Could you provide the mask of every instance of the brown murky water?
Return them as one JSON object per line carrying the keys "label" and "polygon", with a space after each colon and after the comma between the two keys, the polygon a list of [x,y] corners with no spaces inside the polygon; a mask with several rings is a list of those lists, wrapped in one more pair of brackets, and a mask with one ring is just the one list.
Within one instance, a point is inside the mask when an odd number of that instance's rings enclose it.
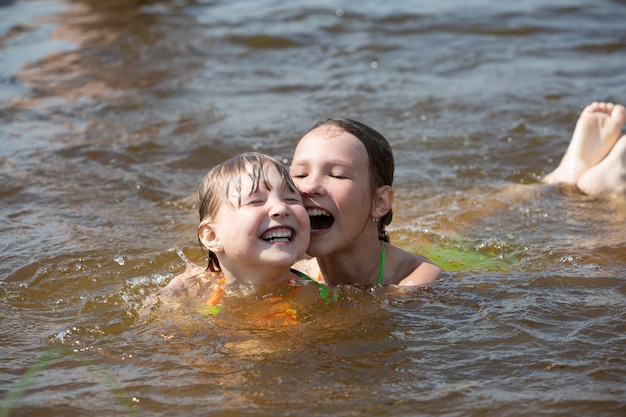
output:
{"label": "brown murky water", "polygon": [[[623,2],[603,0],[502,2],[494,0],[337,3],[323,0],[298,2],[158,1],[0,1],[0,382],[1,416],[213,415],[552,416],[621,416],[626,414],[626,203],[616,199],[589,198],[573,190],[540,186],[537,180],[556,165],[566,146],[579,111],[592,100],[626,101],[626,7]],[[181,249],[197,263],[203,260],[194,238],[196,214],[185,202],[209,167],[235,153],[255,149],[288,161],[299,137],[319,118],[330,115],[350,116],[374,127],[390,139],[398,161],[392,240],[399,245],[431,257],[448,270],[439,283],[428,289],[343,290],[339,303],[315,305],[306,321],[292,326],[255,326],[157,309],[145,316],[145,302],[185,266],[174,250]]]}

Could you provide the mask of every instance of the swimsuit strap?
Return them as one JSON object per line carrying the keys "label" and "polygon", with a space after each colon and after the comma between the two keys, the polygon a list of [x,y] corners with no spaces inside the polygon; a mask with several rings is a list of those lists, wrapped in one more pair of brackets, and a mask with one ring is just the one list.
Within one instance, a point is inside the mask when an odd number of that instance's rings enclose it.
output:
{"label": "swimsuit strap", "polygon": [[377,285],[382,285],[383,280],[383,276],[385,261],[385,253],[384,242],[382,242],[381,254],[381,258],[379,270]]}
{"label": "swimsuit strap", "polygon": [[[222,295],[224,291],[224,285],[226,281],[226,278],[223,274],[218,282],[217,287],[214,293],[211,298],[206,304],[210,306],[216,306],[220,300]],[[292,274],[290,274],[289,279],[289,284],[293,283],[294,279]],[[289,271],[294,272],[299,275],[298,272],[300,271],[291,270]]]}
{"label": "swimsuit strap", "polygon": [[304,278],[308,280],[314,281],[313,278],[309,277],[306,273],[300,271],[292,268],[290,268],[290,272],[294,274],[300,276],[298,277]]}
{"label": "swimsuit strap", "polygon": [[[222,309],[222,307],[217,306],[224,292],[224,287],[226,280],[226,278],[223,274],[218,282],[215,290],[211,297],[207,302],[200,310],[201,314],[207,315],[217,315]],[[293,274],[289,274],[289,284],[293,284],[294,280]],[[290,272],[294,273],[300,276],[302,276],[300,272],[295,270],[290,270]]]}
{"label": "swimsuit strap", "polygon": [[327,304],[338,299],[339,295],[337,291],[320,282],[317,281],[306,274],[293,268],[289,270],[294,274],[300,277],[310,281],[317,285],[319,288],[319,292],[320,298],[322,298]]}
{"label": "swimsuit strap", "polygon": [[223,286],[224,286],[226,279],[224,275],[223,274],[220,280],[214,293],[211,298],[207,303],[207,305],[214,306],[216,306],[219,301],[224,290]]}
{"label": "swimsuit strap", "polygon": [[217,306],[224,291],[224,286],[226,279],[223,274],[220,280],[219,280],[216,288],[210,300],[206,304],[206,305],[200,308],[200,313],[206,316],[217,315],[222,309],[223,307]]}
{"label": "swimsuit strap", "polygon": [[[214,293],[211,298],[206,304],[210,306],[216,306],[220,300],[222,295],[224,291],[224,285],[226,281],[226,278],[223,274],[221,278],[218,282],[217,287]],[[312,279],[300,272],[292,269],[290,269],[290,272],[294,273],[300,276],[304,276],[309,279]],[[292,284],[294,281],[293,276],[294,275],[290,274],[289,279],[289,284]]]}

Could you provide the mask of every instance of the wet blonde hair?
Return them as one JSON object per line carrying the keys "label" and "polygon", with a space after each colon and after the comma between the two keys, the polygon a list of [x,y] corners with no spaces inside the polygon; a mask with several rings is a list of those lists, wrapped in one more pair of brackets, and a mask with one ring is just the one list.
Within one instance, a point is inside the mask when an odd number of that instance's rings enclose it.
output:
{"label": "wet blonde hair", "polygon": [[[252,180],[251,194],[257,191],[261,185],[270,191],[272,188],[266,177],[268,170],[272,168],[276,169],[282,180],[289,190],[298,193],[297,189],[290,176],[287,168],[277,160],[267,155],[255,152],[246,152],[238,155],[217,165],[208,172],[201,182],[198,191],[198,206],[200,222],[198,232],[205,223],[215,220],[221,207],[226,203],[233,208],[241,207],[241,191],[242,177],[247,176]],[[208,252],[208,263],[207,270],[214,272],[222,271],[215,253],[205,248]],[[229,197],[233,191],[238,195],[237,206],[234,206]]]}

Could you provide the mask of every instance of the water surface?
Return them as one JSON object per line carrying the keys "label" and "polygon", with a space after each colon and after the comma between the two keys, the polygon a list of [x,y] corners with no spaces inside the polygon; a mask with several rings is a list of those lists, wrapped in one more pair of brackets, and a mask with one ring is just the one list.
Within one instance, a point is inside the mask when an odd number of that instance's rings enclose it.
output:
{"label": "water surface", "polygon": [[[483,0],[436,2],[338,2],[311,0],[298,2],[158,1],[33,0],[0,2],[0,354],[0,395],[12,416],[229,415],[620,416],[626,414],[626,221],[626,204],[620,199],[587,197],[571,189],[540,186],[539,179],[556,166],[568,142],[580,109],[593,100],[625,102],[626,6],[620,1],[571,0],[510,2]],[[259,150],[289,162],[297,140],[316,120],[326,116],[352,117],[376,128],[392,142],[397,162],[392,240],[399,245],[434,258],[448,269],[438,284],[428,289],[344,289],[339,304],[316,306],[311,317],[300,325],[263,327],[216,321],[180,312],[145,314],[144,303],[185,266],[174,250],[181,249],[196,263],[204,259],[195,239],[196,216],[187,200],[208,168],[240,151]]]}

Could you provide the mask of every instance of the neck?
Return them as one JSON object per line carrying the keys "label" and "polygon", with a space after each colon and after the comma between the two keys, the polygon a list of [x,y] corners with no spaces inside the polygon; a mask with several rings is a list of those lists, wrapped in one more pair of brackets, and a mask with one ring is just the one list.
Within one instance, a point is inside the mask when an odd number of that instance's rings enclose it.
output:
{"label": "neck", "polygon": [[349,284],[375,285],[377,284],[381,261],[380,259],[382,242],[376,239],[375,241],[369,239],[368,243],[361,244],[349,251],[336,252],[329,256],[317,257],[317,261],[322,275],[326,283],[330,285]]}
{"label": "neck", "polygon": [[231,268],[222,266],[222,271],[228,283],[237,281],[243,284],[251,285],[257,287],[270,287],[289,282],[290,276],[290,272],[289,267],[257,268]]}

